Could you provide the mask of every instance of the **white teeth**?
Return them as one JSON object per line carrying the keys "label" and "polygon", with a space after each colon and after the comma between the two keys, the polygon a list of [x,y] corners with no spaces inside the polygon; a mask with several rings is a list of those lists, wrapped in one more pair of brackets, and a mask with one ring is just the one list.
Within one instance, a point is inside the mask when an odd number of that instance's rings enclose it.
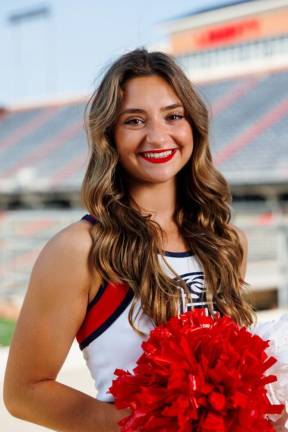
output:
{"label": "white teeth", "polygon": [[163,158],[169,156],[172,154],[173,150],[167,150],[169,151],[165,151],[158,153],[160,152],[156,153],[152,153],[146,152],[142,155],[144,155],[144,157],[149,158],[156,158],[154,159],[160,158],[158,159]]}

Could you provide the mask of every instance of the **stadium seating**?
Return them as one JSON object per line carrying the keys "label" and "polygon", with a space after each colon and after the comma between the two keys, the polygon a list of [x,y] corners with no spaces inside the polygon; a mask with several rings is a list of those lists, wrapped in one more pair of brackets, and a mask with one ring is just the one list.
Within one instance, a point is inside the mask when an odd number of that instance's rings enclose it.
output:
{"label": "stadium seating", "polygon": [[287,139],[288,124],[287,120],[288,108],[288,98],[284,90],[288,85],[288,71],[279,72],[243,78],[242,83],[239,79],[234,81],[234,86],[228,86],[232,80],[222,83],[222,87],[225,93],[220,97],[213,87],[218,86],[217,82],[202,87],[201,91],[211,100],[212,110],[212,122],[211,139],[212,151],[216,165],[232,183],[253,182],[257,181],[261,183],[265,182],[284,181],[288,176],[287,168],[288,164]]}
{"label": "stadium seating", "polygon": [[[233,78],[215,82],[196,84],[196,88],[207,104],[211,119],[210,137],[212,154],[216,165],[232,185],[288,182],[288,123],[287,119],[288,109],[287,89],[288,85],[288,70]],[[88,158],[88,148],[86,135],[84,131],[84,112],[87,99],[24,109],[7,110],[0,116],[0,194],[35,191],[44,192],[75,191],[78,195]],[[32,266],[41,248],[52,235],[66,225],[79,219],[84,211],[78,208],[66,210],[41,209],[9,211],[0,212],[0,298],[22,299]],[[241,202],[234,222],[246,232],[249,242],[249,254],[248,279],[254,289],[278,289],[278,304],[288,304],[285,285],[283,265],[287,250],[284,245],[285,238],[280,231],[277,218],[269,213],[269,205],[262,202],[257,210],[254,203],[250,210],[249,203],[243,203],[245,208],[241,210]]]}
{"label": "stadium seating", "polygon": [[[288,85],[288,70],[276,71],[195,85],[207,104],[212,118],[210,135],[212,152],[215,163],[231,183],[246,183],[284,181],[288,178],[288,162],[287,141],[288,123],[287,119],[288,109],[287,89]],[[88,155],[88,147],[83,125],[84,110],[86,99],[80,101],[36,107],[23,110],[7,110],[0,120],[0,192],[11,192],[25,189],[32,190],[56,190],[60,188],[78,190],[84,173]]]}

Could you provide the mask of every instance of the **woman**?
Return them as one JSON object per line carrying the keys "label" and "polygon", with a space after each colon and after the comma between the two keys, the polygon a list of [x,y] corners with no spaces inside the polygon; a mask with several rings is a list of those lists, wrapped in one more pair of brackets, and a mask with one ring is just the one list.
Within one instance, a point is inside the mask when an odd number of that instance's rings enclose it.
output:
{"label": "woman", "polygon": [[[251,308],[242,297],[247,255],[247,243],[244,234],[230,223],[230,194],[226,181],[213,165],[208,144],[208,114],[205,106],[182,71],[168,55],[139,49],[124,55],[111,66],[88,105],[87,128],[91,151],[90,160],[82,187],[83,202],[90,214],[61,231],[46,244],[33,268],[28,289],[12,344],[7,368],[4,393],[6,406],[13,415],[59,431],[118,431],[117,421],[128,413],[115,410],[110,394],[105,393],[113,380],[113,370],[117,367],[131,370],[140,352],[140,344],[153,326],[166,321],[169,317],[192,307],[205,307],[210,314],[216,309],[230,316],[241,325],[250,325],[253,320]],[[98,389],[98,400],[57,382],[56,377],[76,335]]]}

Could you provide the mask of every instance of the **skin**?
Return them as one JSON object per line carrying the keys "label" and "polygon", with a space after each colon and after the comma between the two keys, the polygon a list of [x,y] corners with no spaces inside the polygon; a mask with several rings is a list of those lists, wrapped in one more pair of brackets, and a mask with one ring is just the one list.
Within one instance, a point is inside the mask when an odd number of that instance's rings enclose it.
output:
{"label": "skin", "polygon": [[[53,237],[42,250],[32,270],[27,292],[11,345],[4,385],[4,401],[11,414],[22,419],[42,425],[53,430],[65,432],[113,432],[119,430],[117,423],[121,418],[128,415],[128,411],[119,411],[112,405],[101,402],[79,391],[57,382],[57,376],[63,364],[78,330],[85,317],[87,305],[96,295],[101,282],[96,270],[91,270],[88,266],[88,255],[91,247],[90,224],[85,221],[80,221],[68,226]],[[173,221],[173,217],[176,201],[175,179],[178,172],[189,160],[193,150],[193,143],[191,126],[187,120],[181,102],[173,90],[164,80],[157,76],[141,78],[135,78],[126,83],[124,99],[115,132],[115,140],[121,163],[127,175],[130,194],[135,204],[142,209],[143,213],[149,212],[160,225],[165,233],[164,249],[174,251],[182,251],[188,249]],[[171,148],[178,148],[174,158],[165,164],[155,164],[142,160],[139,153],[153,149]],[[243,279],[245,275],[247,255],[247,240],[243,232],[237,229],[244,251],[244,257],[241,269]],[[127,109],[141,109],[141,111],[127,113]]]}
{"label": "skin", "polygon": [[[193,138],[191,125],[185,115],[183,104],[169,84],[158,75],[139,77],[129,80],[125,87],[124,98],[120,115],[115,130],[115,139],[116,147],[120,157],[120,162],[125,170],[127,175],[130,196],[144,214],[152,214],[154,219],[161,227],[164,234],[164,250],[181,251],[188,249],[185,244],[173,219],[176,202],[176,175],[188,162],[192,154],[193,148]],[[152,164],[141,157],[141,153],[160,149],[166,150],[177,149],[173,158],[168,162],[161,164]]]}
{"label": "skin", "polygon": [[[136,194],[141,189],[161,184],[167,191],[174,192],[173,187],[175,183],[176,175],[190,159],[193,148],[192,128],[185,114],[184,108],[180,100],[171,87],[165,80],[158,76],[153,75],[146,77],[138,77],[130,80],[125,84],[124,98],[119,118],[115,130],[115,137],[116,147],[120,157],[120,161],[125,170],[130,181],[130,189],[133,185],[132,193]],[[161,164],[152,164],[141,157],[141,153],[153,150],[168,150],[177,149],[175,156],[168,162]]]}
{"label": "skin", "polygon": [[97,291],[99,287],[99,279],[96,273],[92,274],[87,265],[87,259],[91,244],[88,224],[78,222],[69,226],[60,232],[49,241],[41,252],[33,268],[27,292],[17,325],[10,350],[4,385],[4,402],[11,414],[22,419],[42,425],[53,430],[68,432],[100,432],[118,431],[117,421],[129,412],[119,411],[112,405],[101,402],[81,392],[57,382],[57,376],[68,353],[77,331],[85,316],[88,300],[92,291]]}

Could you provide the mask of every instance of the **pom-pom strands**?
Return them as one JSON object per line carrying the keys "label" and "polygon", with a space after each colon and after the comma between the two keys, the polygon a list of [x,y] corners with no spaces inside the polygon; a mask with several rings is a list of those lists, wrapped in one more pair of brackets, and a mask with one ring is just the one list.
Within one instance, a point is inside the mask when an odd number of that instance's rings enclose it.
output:
{"label": "pom-pom strands", "polygon": [[266,416],[269,413],[280,413],[283,409],[283,405],[273,405],[268,399],[265,386],[276,380],[275,376],[265,376],[265,371],[271,367],[276,360],[265,353],[268,343],[256,335],[251,334],[245,327],[241,328],[228,317],[206,317],[204,310],[195,310],[173,318],[166,325],[161,325],[152,330],[147,341],[142,344],[143,352],[132,374],[119,369],[114,372],[117,376],[109,390],[114,395],[116,405],[119,409],[130,408],[132,414],[119,422],[121,432],[240,432],[270,432],[275,431]]}
{"label": "pom-pom strands", "polygon": [[[288,314],[284,314],[276,320],[268,321],[258,324],[250,329],[251,333],[255,333],[263,339],[269,340],[269,346],[266,350],[267,355],[277,358],[277,362],[267,372],[276,376],[278,380],[267,385],[267,391],[270,401],[276,404],[284,403],[287,406],[281,417],[285,423],[285,427],[281,429],[288,431]],[[268,417],[275,422],[279,420],[279,415],[271,415]]]}

